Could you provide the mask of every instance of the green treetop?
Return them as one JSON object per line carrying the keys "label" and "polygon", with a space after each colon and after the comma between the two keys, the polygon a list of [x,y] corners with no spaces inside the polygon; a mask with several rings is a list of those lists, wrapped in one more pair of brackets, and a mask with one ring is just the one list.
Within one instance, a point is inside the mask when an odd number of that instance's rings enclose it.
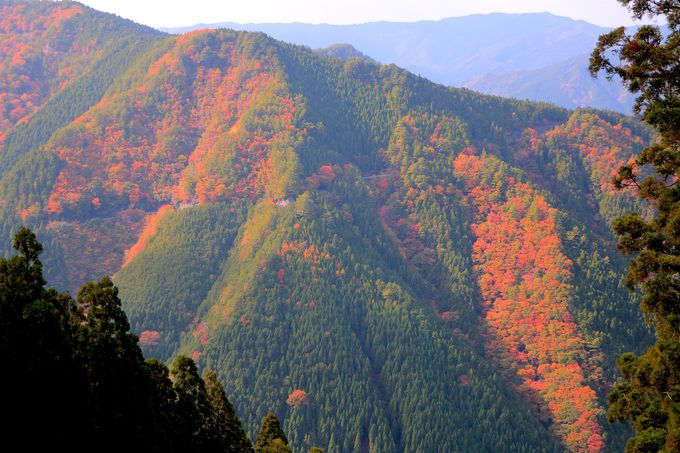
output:
{"label": "green treetop", "polygon": [[257,453],[283,453],[291,451],[288,445],[288,441],[285,434],[281,428],[278,418],[271,412],[263,418],[260,431],[257,437],[255,445],[255,449]]}
{"label": "green treetop", "polygon": [[646,16],[667,20],[668,35],[657,26],[644,25],[633,35],[627,35],[623,27],[602,36],[591,57],[590,71],[594,75],[603,70],[609,78],[619,76],[632,94],[637,94],[636,111],[658,131],[658,140],[620,170],[613,180],[617,188],[634,187],[640,196],[653,204],[657,214],[653,219],[645,219],[637,212],[618,218],[613,228],[619,237],[619,248],[626,254],[633,255],[626,282],[631,290],[638,285],[643,289],[642,309],[655,320],[658,341],[639,358],[630,353],[623,355],[618,362],[625,379],[608,395],[610,420],[629,421],[637,434],[629,440],[626,450],[630,452],[680,452],[680,187],[677,183],[680,172],[680,2],[676,0],[618,0],[639,19]]}

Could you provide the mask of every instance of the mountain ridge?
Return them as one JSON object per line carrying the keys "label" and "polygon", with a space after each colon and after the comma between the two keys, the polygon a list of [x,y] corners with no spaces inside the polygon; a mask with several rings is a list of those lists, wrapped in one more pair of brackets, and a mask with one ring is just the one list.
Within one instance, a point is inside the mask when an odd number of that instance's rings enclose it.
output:
{"label": "mountain ridge", "polygon": [[[282,40],[315,48],[346,42],[373,58],[384,63],[394,63],[435,82],[453,86],[466,86],[487,93],[556,103],[567,108],[582,107],[598,107],[628,113],[632,112],[632,101],[612,94],[611,83],[600,80],[589,80],[577,83],[575,90],[595,92],[590,99],[580,94],[562,90],[563,74],[555,74],[553,66],[559,64],[565,65],[578,56],[580,69],[584,72],[588,64],[587,55],[594,46],[598,36],[611,29],[548,13],[534,13],[514,14],[492,13],[441,19],[436,21],[392,22],[387,21],[348,25],[285,23],[240,24],[231,22],[162,29],[171,33],[196,29],[225,27],[239,30],[262,31]],[[525,86],[516,87],[507,83],[504,90],[494,85],[499,81],[503,82],[509,72]],[[535,71],[526,77],[523,71]],[[489,79],[488,83],[480,83],[480,79]]]}
{"label": "mountain ridge", "polygon": [[[626,430],[608,424],[602,416],[603,394],[615,378],[614,358],[623,351],[641,349],[651,338],[632,296],[619,284],[627,263],[612,250],[609,224],[615,215],[644,205],[607,187],[609,174],[653,137],[651,133],[632,119],[610,112],[563,109],[543,103],[511,100],[438,85],[392,65],[379,65],[360,59],[338,60],[258,34],[220,30],[154,38],[119,71],[97,100],[79,114],[47,132],[48,140],[21,149],[0,182],[0,219],[5,233],[26,222],[53,251],[44,261],[49,281],[67,289],[107,272],[114,275],[134,330],[140,334],[145,353],[167,360],[180,351],[217,371],[251,435],[266,410],[275,409],[296,449],[320,445],[331,451],[487,450],[506,451],[616,450],[625,442]],[[506,236],[493,236],[494,221]],[[498,263],[516,262],[510,273]],[[301,390],[307,399],[289,398]],[[546,247],[526,248],[531,241]]]}

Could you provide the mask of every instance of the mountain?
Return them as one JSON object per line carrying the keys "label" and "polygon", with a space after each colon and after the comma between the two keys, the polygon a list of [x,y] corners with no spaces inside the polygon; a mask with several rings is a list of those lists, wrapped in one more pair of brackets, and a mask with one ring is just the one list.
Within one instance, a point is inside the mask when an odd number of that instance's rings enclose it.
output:
{"label": "mountain", "polygon": [[[594,110],[567,110],[547,104],[513,100],[438,85],[392,65],[382,66],[360,58],[340,60],[257,33],[205,29],[177,36],[164,35],[70,2],[49,3],[0,0],[12,23],[31,23],[38,12],[47,24],[66,9],[77,11],[60,25],[76,33],[99,29],[102,42],[138,42],[107,62],[87,61],[72,82],[20,121],[7,126],[0,161],[0,228],[4,255],[11,255],[10,238],[23,222],[36,231],[47,252],[43,261],[50,285],[73,291],[84,282],[111,273],[145,354],[166,361],[181,353],[216,371],[252,439],[262,417],[273,408],[296,452],[320,445],[328,451],[621,451],[629,430],[606,422],[603,397],[617,377],[614,360],[624,351],[642,351],[653,340],[636,302],[621,282],[627,263],[616,251],[609,225],[624,211],[647,208],[639,199],[610,189],[609,176],[654,138],[648,129],[624,115]],[[38,38],[10,28],[1,38],[12,43],[19,36],[36,49],[45,49]],[[96,81],[102,84],[87,97],[75,95]],[[45,73],[26,71],[38,83],[49,83]]]}
{"label": "mountain", "polygon": [[481,92],[531,100],[552,102],[568,108],[589,107],[609,109],[626,113],[632,112],[632,100],[618,82],[612,83],[602,79],[592,79],[587,72],[589,54],[596,44],[598,36],[610,29],[546,13],[518,14],[496,14],[474,15],[440,20],[405,23],[379,22],[353,25],[301,24],[239,24],[230,22],[165,29],[169,33],[181,33],[202,28],[226,28],[249,31],[260,31],[282,40],[315,48],[328,46],[337,43],[349,43],[364,53],[383,63],[393,63],[438,83],[453,86],[464,86]]}
{"label": "mountain", "polygon": [[344,60],[349,60],[355,58],[360,58],[368,61],[372,63],[379,63],[374,60],[368,56],[360,52],[352,46],[348,44],[335,44],[326,48],[316,49],[316,52],[320,54],[337,58]]}
{"label": "mountain", "polygon": [[0,150],[4,154],[0,169],[6,170],[15,157],[30,147],[44,144],[53,132],[76,118],[100,99],[110,84],[130,62],[162,34],[150,28],[136,24],[68,2],[56,6],[49,2],[24,2],[2,1],[0,20],[0,106]]}
{"label": "mountain", "polygon": [[352,25],[305,24],[301,23],[281,24],[240,24],[228,22],[213,24],[207,24],[164,30],[168,32],[179,33],[205,28],[226,28],[245,31],[261,31],[283,41],[320,48],[339,43],[349,43],[360,51],[383,63],[394,63],[436,82],[448,85],[459,85],[470,78],[480,74],[480,69],[488,73],[538,69],[590,51],[600,35],[609,29],[547,13],[527,14],[495,14],[475,15],[432,21],[406,22],[377,22]]}
{"label": "mountain", "polygon": [[632,112],[633,108],[634,98],[620,83],[610,82],[602,78],[593,79],[588,70],[589,54],[585,54],[540,69],[492,74],[488,74],[473,78],[464,83],[465,87],[482,92],[502,96],[545,101],[572,108],[591,106],[617,111]]}

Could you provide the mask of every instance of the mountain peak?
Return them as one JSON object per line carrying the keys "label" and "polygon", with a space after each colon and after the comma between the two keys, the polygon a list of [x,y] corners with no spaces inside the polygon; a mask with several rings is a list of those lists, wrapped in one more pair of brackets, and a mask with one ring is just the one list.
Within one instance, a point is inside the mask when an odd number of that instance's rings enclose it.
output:
{"label": "mountain peak", "polygon": [[354,58],[358,58],[374,63],[378,63],[368,56],[359,51],[350,44],[344,43],[340,43],[338,44],[334,44],[325,48],[321,49],[315,49],[315,53],[316,52],[322,55],[330,56],[344,60],[349,60]]}

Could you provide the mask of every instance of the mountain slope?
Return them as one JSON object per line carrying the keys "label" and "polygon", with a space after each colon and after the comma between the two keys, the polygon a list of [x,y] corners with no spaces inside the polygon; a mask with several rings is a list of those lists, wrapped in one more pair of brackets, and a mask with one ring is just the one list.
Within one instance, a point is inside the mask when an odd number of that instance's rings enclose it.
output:
{"label": "mountain slope", "polygon": [[[3,44],[0,53],[0,98],[4,99],[0,131],[0,191],[4,194],[0,200],[0,229],[3,237],[9,239],[16,231],[19,223],[36,214],[58,172],[60,165],[53,155],[39,151],[54,133],[71,122],[99,101],[111,84],[141,54],[162,38],[163,34],[149,28],[97,11],[74,2],[52,2],[1,0],[0,4],[2,25],[0,39]],[[95,240],[90,228],[71,229],[68,234],[80,234],[82,239],[96,243],[101,240],[109,246],[117,247],[100,234]],[[59,268],[61,264],[59,246],[47,259],[48,268]],[[52,234],[46,234],[46,247],[55,246]],[[1,246],[5,254],[12,253],[6,240]],[[45,225],[34,225],[39,233],[46,233]],[[56,277],[50,279],[64,289],[63,281]],[[95,277],[92,273],[81,273],[77,278],[80,282],[84,276]]]}
{"label": "mountain slope", "polygon": [[240,24],[228,22],[216,24],[207,24],[164,30],[175,33],[181,33],[202,28],[227,28],[246,31],[261,31],[281,40],[317,48],[327,47],[337,43],[349,43],[360,51],[383,63],[395,63],[436,82],[452,85],[457,85],[472,77],[480,74],[480,68],[485,68],[483,72],[506,72],[520,70],[537,69],[589,51],[599,35],[608,29],[583,22],[544,13],[530,14],[496,14],[476,15],[432,21],[422,21],[409,23],[379,22],[354,25],[302,24]]}
{"label": "mountain slope", "polygon": [[360,52],[349,44],[335,44],[328,47],[320,49],[316,49],[316,52],[320,54],[329,56],[339,58],[343,60],[349,60],[353,58],[360,58],[369,61],[373,63],[378,63],[366,55]]}
{"label": "mountain slope", "polygon": [[609,222],[621,212],[641,207],[633,198],[610,191],[606,183],[611,173],[652,138],[648,131],[624,116],[593,111],[568,111],[550,105],[504,99],[434,84],[394,66],[381,66],[362,59],[338,60],[255,33],[203,30],[180,36],[155,36],[117,72],[105,90],[87,109],[12,162],[0,185],[1,219],[6,232],[23,222],[37,229],[51,254],[45,261],[49,282],[69,289],[104,273],[112,274],[146,353],[167,360],[180,351],[217,371],[252,437],[261,416],[274,407],[296,449],[319,445],[330,451],[596,451],[620,449],[627,433],[608,424],[602,415],[602,397],[617,375],[612,361],[624,350],[642,350],[651,338],[634,301],[619,283],[626,264],[613,250]]}
{"label": "mountain slope", "polygon": [[[114,63],[124,66],[129,63],[129,57],[143,51],[146,42],[162,34],[150,28],[128,22],[72,2],[54,3],[50,2],[2,0],[0,4],[0,81],[0,150],[15,158],[29,140],[34,147],[36,140],[45,139],[58,128],[80,115],[102,95],[107,86],[120,70]],[[51,104],[53,115],[62,117],[57,119],[37,114],[43,106]],[[70,102],[58,96],[67,91]],[[75,106],[72,98],[82,96]],[[106,66],[109,73],[99,70],[101,66]],[[61,124],[53,124],[61,119]],[[122,39],[120,34],[128,36]]]}
{"label": "mountain slope", "polygon": [[624,112],[632,112],[633,104],[633,98],[618,81],[612,82],[605,80],[592,78],[588,71],[588,64],[589,54],[585,54],[539,69],[501,73],[485,74],[471,78],[464,83],[465,87],[485,93],[516,98],[550,102],[570,108],[590,106]]}
{"label": "mountain slope", "polygon": [[544,13],[540,14],[489,14],[411,23],[397,23],[381,22],[353,25],[301,24],[238,24],[234,23],[204,24],[165,30],[174,34],[202,28],[215,28],[224,27],[239,30],[262,31],[278,39],[315,48],[346,42],[380,62],[396,64],[436,82],[454,86],[463,86],[486,93],[555,103],[568,108],[583,107],[603,108],[628,113],[632,112],[632,100],[619,83],[592,79],[587,72],[588,56],[599,36],[609,30],[587,23]]}

